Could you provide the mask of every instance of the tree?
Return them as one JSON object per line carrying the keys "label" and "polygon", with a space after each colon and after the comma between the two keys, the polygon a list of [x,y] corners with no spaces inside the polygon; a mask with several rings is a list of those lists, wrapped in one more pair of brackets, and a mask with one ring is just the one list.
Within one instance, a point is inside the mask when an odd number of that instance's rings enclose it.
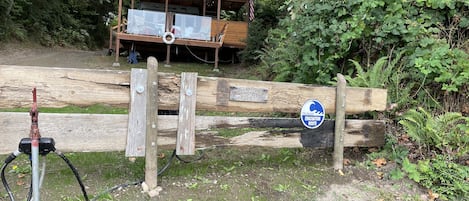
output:
{"label": "tree", "polygon": [[39,41],[42,45],[51,46],[57,45],[64,46],[74,46],[86,48],[91,48],[102,45],[107,33],[104,18],[108,13],[114,9],[112,1],[76,0],[53,1],[43,0],[0,0],[0,9],[6,12],[1,12],[0,16],[2,21],[0,21],[3,27],[2,31],[0,32],[1,40],[28,40]]}

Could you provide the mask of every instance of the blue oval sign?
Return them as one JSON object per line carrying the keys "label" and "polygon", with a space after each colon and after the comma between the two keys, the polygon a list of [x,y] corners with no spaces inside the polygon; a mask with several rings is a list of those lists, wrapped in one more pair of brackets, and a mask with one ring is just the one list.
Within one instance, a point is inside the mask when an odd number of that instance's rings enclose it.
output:
{"label": "blue oval sign", "polygon": [[319,101],[315,100],[309,100],[304,103],[304,104],[301,111],[301,120],[305,127],[312,129],[318,128],[324,121],[325,117],[325,110],[323,106]]}

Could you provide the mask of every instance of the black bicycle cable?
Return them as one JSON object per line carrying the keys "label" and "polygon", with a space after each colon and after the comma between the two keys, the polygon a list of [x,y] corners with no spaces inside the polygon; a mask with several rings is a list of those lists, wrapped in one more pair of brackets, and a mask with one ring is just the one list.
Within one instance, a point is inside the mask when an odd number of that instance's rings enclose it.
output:
{"label": "black bicycle cable", "polygon": [[[91,199],[91,201],[95,201],[102,196],[108,193],[111,193],[116,190],[120,188],[124,188],[133,185],[138,185],[144,182],[144,180],[138,180],[138,181],[127,183],[117,185],[110,188],[100,193],[95,197]],[[177,157],[176,152],[176,150],[174,150],[170,157],[167,161],[168,161],[165,165],[165,166],[160,169],[157,173],[158,177],[159,176],[166,171],[167,168],[171,165],[174,158]]]}
{"label": "black bicycle cable", "polygon": [[[4,186],[7,191],[8,195],[9,195],[10,201],[15,201],[14,196],[5,177],[5,173],[4,172],[9,163],[10,163],[22,152],[14,152],[7,158],[1,168],[1,179]],[[56,154],[65,161],[75,176],[79,184],[84,197],[86,201],[90,200],[88,197],[85,187],[77,170],[66,157],[63,153],[59,151],[55,151]],[[187,163],[194,162],[200,160],[204,156],[204,152],[197,158],[193,160],[189,161],[182,158],[176,154],[176,150],[174,150],[164,167],[161,168],[157,173],[158,177],[162,174],[169,168],[173,161],[175,157],[182,162]],[[120,188],[124,188],[128,186],[142,184],[143,180],[138,181],[129,183],[121,184],[114,186],[102,192],[92,199],[90,201],[95,201],[102,196],[108,193],[110,193]],[[28,201],[31,197],[31,190],[28,194]]]}
{"label": "black bicycle cable", "polygon": [[[204,150],[201,150],[202,154],[201,152],[200,156],[193,160],[186,160],[182,158],[178,155],[176,154],[176,150],[173,150],[173,152],[171,156],[168,160],[168,161],[163,168],[160,169],[157,174],[159,176],[167,170],[167,168],[169,168],[173,161],[175,157],[176,158],[180,161],[184,163],[191,163],[202,159],[205,153]],[[122,188],[124,188],[133,185],[138,185],[142,183],[143,183],[144,180],[140,180],[138,181],[129,183],[121,184],[114,186],[102,192],[92,199],[91,200],[91,201],[95,201],[102,196],[108,193],[110,193],[117,189]]]}
{"label": "black bicycle cable", "polygon": [[202,153],[196,158],[192,160],[187,160],[182,158],[178,155],[176,155],[176,158],[180,161],[186,163],[190,163],[198,161],[202,159],[205,154],[205,151],[204,150],[200,150],[198,151]]}
{"label": "black bicycle cable", "polygon": [[15,199],[13,193],[10,188],[8,183],[5,177],[5,170],[7,166],[21,154],[21,152],[17,151],[16,151],[12,153],[5,159],[3,166],[2,164],[0,176],[3,184],[6,190],[11,201],[15,201]]}
{"label": "black bicycle cable", "polygon": [[5,177],[5,170],[8,164],[6,163],[4,163],[1,168],[1,179],[4,186],[6,190],[11,201],[14,201],[15,200],[13,194]]}
{"label": "black bicycle cable", "polygon": [[82,192],[85,199],[85,201],[89,201],[89,200],[85,187],[77,170],[63,153],[59,151],[55,151],[55,152],[59,157],[63,159],[72,171],[76,178],[80,186]]}

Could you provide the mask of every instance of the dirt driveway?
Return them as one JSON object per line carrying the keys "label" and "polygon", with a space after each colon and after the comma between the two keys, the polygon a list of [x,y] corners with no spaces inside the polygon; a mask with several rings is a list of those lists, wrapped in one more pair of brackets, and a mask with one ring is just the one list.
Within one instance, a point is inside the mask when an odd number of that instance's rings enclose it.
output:
{"label": "dirt driveway", "polygon": [[28,46],[13,44],[0,47],[0,64],[7,65],[43,66],[54,67],[86,68],[112,69],[112,62],[114,57],[107,56],[107,50],[89,51],[61,48],[51,48],[39,47],[34,45]]}
{"label": "dirt driveway", "polygon": [[[253,185],[261,193],[272,192],[263,197],[251,197],[251,200],[289,200],[293,199],[327,201],[343,200],[352,201],[373,201],[396,200],[427,200],[427,192],[414,183],[405,179],[393,180],[386,176],[393,167],[392,163],[383,168],[372,168],[363,164],[364,154],[354,158],[355,165],[346,166],[342,173],[336,172],[327,167],[327,160],[318,161],[322,173],[318,182],[319,186],[300,185],[299,189],[311,190],[311,194],[299,197],[282,195],[283,186],[287,192],[288,186],[269,183],[269,180],[274,180],[265,176],[270,174],[277,178],[302,180],[300,173],[302,168],[278,171],[270,167],[263,167],[239,173],[241,175],[211,173],[203,176],[203,181],[215,181],[206,183],[207,186],[211,185],[215,187],[207,187],[210,191],[210,196],[215,193],[214,197],[204,197],[208,191],[192,195],[195,200],[219,200],[214,191],[221,191],[221,195],[227,196],[224,184],[217,184],[217,181],[226,181],[226,185],[233,188],[239,184]],[[17,65],[40,66],[59,67],[82,68],[115,69],[112,65],[113,57],[106,56],[107,50],[92,51],[58,48],[44,48],[44,47],[10,44],[0,48],[0,65]],[[181,195],[188,193],[192,181],[185,177],[162,181],[163,191],[157,200],[182,200]],[[236,200],[235,197],[225,198],[221,200]],[[310,156],[307,160],[315,160],[316,156]],[[240,194],[243,190],[241,186],[238,192]],[[124,62],[126,58],[121,58]],[[316,189],[307,189],[312,187]]]}

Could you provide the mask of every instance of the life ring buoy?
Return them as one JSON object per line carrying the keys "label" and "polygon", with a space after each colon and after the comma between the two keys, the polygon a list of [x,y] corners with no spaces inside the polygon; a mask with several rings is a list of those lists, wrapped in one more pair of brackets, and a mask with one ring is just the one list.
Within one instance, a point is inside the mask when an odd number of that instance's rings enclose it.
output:
{"label": "life ring buoy", "polygon": [[164,43],[169,44],[170,44],[174,43],[175,39],[175,37],[173,33],[171,32],[166,32],[163,34],[163,38],[162,38]]}

